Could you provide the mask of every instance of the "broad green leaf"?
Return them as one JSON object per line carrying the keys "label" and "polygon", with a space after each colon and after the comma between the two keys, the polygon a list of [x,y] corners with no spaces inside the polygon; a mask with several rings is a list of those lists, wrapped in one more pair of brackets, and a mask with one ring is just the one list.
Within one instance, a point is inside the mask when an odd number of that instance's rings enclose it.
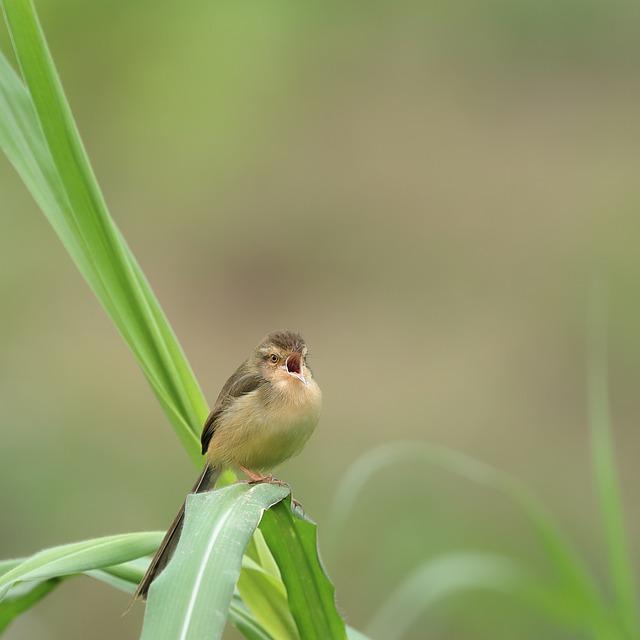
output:
{"label": "broad green leaf", "polygon": [[3,6],[15,52],[26,84],[26,92],[4,57],[0,63],[0,121],[0,144],[58,234],[81,272],[131,348],[179,437],[194,461],[201,465],[198,443],[199,431],[207,412],[207,404],[170,326],[132,254],[110,215],[90,165],[30,0],[3,0]]}
{"label": "broad green leaf", "polygon": [[589,314],[589,347],[588,392],[590,437],[592,454],[592,465],[605,534],[605,540],[609,565],[609,572],[615,598],[615,606],[620,620],[631,637],[640,637],[640,623],[638,619],[638,602],[624,517],[624,512],[617,474],[609,405],[607,360],[606,303],[602,283],[598,281],[592,286]]}
{"label": "broad green leaf", "polygon": [[[16,617],[34,605],[62,581],[63,577],[72,577],[65,572],[64,576],[19,583],[11,589],[5,598],[0,603],[0,633]],[[84,574],[129,594],[133,594],[149,563],[149,557],[141,557],[123,563],[85,570]],[[234,595],[229,611],[231,622],[242,631],[243,635],[250,640],[280,640],[277,638],[273,639],[254,617],[237,595]],[[0,561],[0,575],[5,573],[24,563],[25,559],[20,559]],[[152,533],[156,545],[162,537],[163,532]],[[101,566],[103,560],[100,556],[89,566]],[[134,537],[140,534],[125,534]],[[145,548],[143,552],[148,553],[149,549]]]}
{"label": "broad green leaf", "polygon": [[[133,594],[139,582],[142,578],[148,564],[148,559],[141,558],[123,564],[85,572],[90,576],[108,584],[129,594]],[[258,621],[244,603],[238,594],[234,594],[229,611],[229,618],[233,625],[237,627],[247,640],[285,640],[286,636],[276,635],[272,636]],[[370,640],[365,634],[347,625],[347,636],[349,640]],[[245,556],[243,560],[243,573],[246,565],[252,562]],[[283,587],[279,585],[276,587],[280,592]],[[296,629],[294,637],[298,637]],[[260,534],[259,529],[255,532]],[[260,539],[260,535],[255,537]]]}
{"label": "broad green leaf", "polygon": [[278,566],[287,592],[290,608],[301,638],[308,639],[337,639],[346,638],[345,625],[336,608],[334,587],[325,573],[318,554],[316,525],[310,520],[293,513],[289,502],[280,504],[266,512],[260,525],[260,529]]}
{"label": "broad green leaf", "polygon": [[[134,593],[147,568],[149,562],[148,558],[142,558],[114,566],[86,572],[86,574],[115,588],[130,594]],[[242,633],[249,640],[275,640],[261,626],[244,604],[238,595],[234,593],[229,610],[229,617],[231,621]]]}
{"label": "broad green leaf", "polygon": [[0,601],[4,598],[12,587],[20,582],[42,580],[78,573],[119,563],[151,553],[156,549],[163,535],[156,532],[122,534],[63,545],[41,551],[17,564],[0,576]]}
{"label": "broad green leaf", "polygon": [[218,638],[223,632],[234,589],[240,573],[243,553],[252,534],[266,509],[281,501],[289,492],[289,488],[268,484],[251,485],[236,484],[219,490],[192,495],[187,498],[184,528],[172,560],[152,584],[149,591],[142,636],[143,640],[199,640]]}

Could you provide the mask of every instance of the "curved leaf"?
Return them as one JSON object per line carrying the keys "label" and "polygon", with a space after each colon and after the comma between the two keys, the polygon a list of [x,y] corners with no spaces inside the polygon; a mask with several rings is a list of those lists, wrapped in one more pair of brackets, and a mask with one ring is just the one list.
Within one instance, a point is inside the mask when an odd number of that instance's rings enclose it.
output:
{"label": "curved leaf", "polygon": [[4,598],[12,587],[21,581],[38,581],[78,573],[119,563],[151,553],[158,547],[163,535],[157,532],[145,532],[114,535],[55,547],[41,551],[17,564],[0,576],[0,601]]}
{"label": "curved leaf", "polygon": [[[140,558],[129,562],[114,566],[86,572],[86,574],[115,588],[130,594],[134,593],[148,566],[149,559]],[[248,640],[274,640],[270,634],[256,620],[238,595],[234,594],[232,598],[229,610],[230,621],[237,627]]]}
{"label": "curved leaf", "polygon": [[223,632],[234,589],[240,572],[244,550],[264,511],[284,498],[290,492],[287,487],[268,484],[251,485],[237,484],[219,490],[187,496],[185,522],[173,559],[150,586],[142,636],[143,640],[199,640],[219,638]]}
{"label": "curved leaf", "polygon": [[[207,404],[176,338],[144,275],[109,212],[91,167],[64,93],[31,0],[1,0],[24,83],[20,80],[4,57],[0,53],[0,145],[38,203],[80,271],[131,349],[179,438],[193,461],[200,467],[202,463],[198,434],[207,412]],[[228,471],[221,477],[221,484],[230,482],[234,475]],[[263,553],[266,568],[273,564]]]}
{"label": "curved leaf", "polygon": [[297,628],[290,611],[285,587],[280,578],[273,575],[249,558],[245,556],[238,584],[238,591],[247,608],[260,623],[263,628],[274,638],[296,640],[300,638]]}
{"label": "curved leaf", "polygon": [[593,476],[599,501],[609,566],[609,572],[615,597],[615,606],[620,620],[630,637],[640,637],[640,622],[638,618],[637,593],[623,508],[620,486],[617,473],[609,404],[607,353],[607,325],[604,286],[599,280],[592,285],[589,313],[589,355],[588,378],[589,421]]}
{"label": "curved leaf", "polygon": [[489,465],[457,451],[423,442],[396,442],[377,447],[364,454],[352,464],[340,483],[334,500],[330,530],[331,540],[335,542],[341,536],[357,498],[373,476],[378,475],[385,466],[413,461],[442,468],[474,482],[501,492],[513,501],[532,524],[553,567],[558,583],[554,588],[554,594],[560,598],[565,619],[575,628],[582,629],[589,628],[604,633],[615,625],[608,610],[608,604],[591,573],[571,541],[552,516],[530,491],[511,476]]}
{"label": "curved leaf", "polygon": [[81,272],[129,345],[182,443],[196,464],[201,464],[198,435],[207,411],[207,404],[180,346],[146,279],[110,215],[90,164],[30,0],[3,0],[3,6],[13,45],[26,85],[26,90],[4,58],[0,63],[0,144],[58,234]]}
{"label": "curved leaf", "polygon": [[308,639],[337,639],[346,638],[345,624],[338,612],[335,601],[335,590],[326,573],[319,557],[317,545],[317,528],[314,522],[293,512],[289,500],[287,504],[281,503],[266,513],[260,525],[260,529],[278,565],[287,592],[290,608],[301,638]]}
{"label": "curved leaf", "polygon": [[518,587],[523,578],[522,572],[514,562],[504,557],[486,553],[472,552],[459,552],[439,556],[428,561],[418,568],[403,581],[376,612],[369,626],[368,631],[372,637],[393,640],[403,637],[412,627],[426,608],[447,597],[465,590],[476,589],[494,589],[508,591]]}
{"label": "curved leaf", "polygon": [[9,594],[0,604],[0,634],[4,631],[11,622],[19,615],[33,606],[52,591],[61,581],[61,578],[52,578],[47,580],[23,583],[13,588]]}

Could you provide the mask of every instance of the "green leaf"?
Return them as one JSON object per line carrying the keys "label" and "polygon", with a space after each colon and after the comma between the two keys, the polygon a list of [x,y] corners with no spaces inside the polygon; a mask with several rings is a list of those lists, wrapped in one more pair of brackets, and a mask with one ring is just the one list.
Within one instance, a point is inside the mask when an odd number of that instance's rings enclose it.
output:
{"label": "green leaf", "polygon": [[41,551],[17,564],[0,576],[0,600],[7,596],[10,589],[19,582],[43,580],[82,572],[119,563],[151,553],[158,545],[163,536],[157,532],[114,535],[55,547]]}
{"label": "green leaf", "polygon": [[405,636],[427,608],[443,599],[466,590],[488,589],[504,591],[508,593],[518,588],[523,579],[522,571],[514,562],[502,556],[492,554],[475,552],[459,552],[439,556],[424,563],[406,578],[392,593],[384,604],[378,608],[368,628],[371,637],[395,640]]}
{"label": "green leaf", "polygon": [[[176,338],[142,271],[109,213],[88,159],[31,1],[27,0],[3,0],[2,4],[14,49],[25,84],[20,80],[4,56],[0,55],[0,145],[60,238],[76,265],[131,349],[179,438],[191,458],[200,467],[202,463],[198,435],[207,411],[207,404]],[[273,575],[273,562],[263,548],[259,562]],[[220,479],[220,484],[230,483],[234,476],[227,470]],[[121,577],[109,574],[113,583],[124,585]]]}
{"label": "green leaf", "polygon": [[247,640],[280,640],[282,639],[272,637],[255,619],[239,597],[234,594],[230,609],[230,617],[231,621]]}
{"label": "green leaf", "polygon": [[289,500],[287,504],[281,503],[266,512],[260,525],[260,529],[278,565],[287,592],[290,608],[301,638],[308,639],[335,639],[346,638],[345,625],[336,608],[334,587],[325,573],[318,554],[316,525],[310,520],[293,513]]}
{"label": "green leaf", "polygon": [[608,604],[591,573],[567,536],[540,502],[521,484],[507,474],[457,451],[423,442],[397,442],[380,446],[364,454],[352,464],[338,486],[331,513],[330,538],[334,544],[341,537],[358,497],[374,476],[379,476],[386,466],[412,461],[435,466],[457,474],[480,485],[499,491],[511,499],[530,522],[536,532],[554,571],[554,576],[558,583],[554,593],[560,602],[565,620],[575,628],[604,634],[613,624],[608,608]]}
{"label": "green leaf", "polygon": [[281,582],[281,577],[279,569],[259,528],[255,531],[247,548],[246,555],[251,558],[265,571]]}
{"label": "green leaf", "polygon": [[[149,562],[148,558],[142,558],[125,563],[105,568],[86,572],[86,574],[113,587],[130,594],[134,593],[147,568]],[[231,621],[242,633],[249,640],[274,640],[259,624],[237,594],[234,593],[229,610],[229,616]]]}
{"label": "green leaf", "polygon": [[346,629],[347,635],[348,640],[369,640],[369,638],[363,633],[347,625]]}
{"label": "green leaf", "polygon": [[300,636],[290,611],[285,587],[279,577],[274,576],[248,557],[244,557],[242,565],[242,569],[237,587],[243,601],[253,616],[270,635],[277,638],[297,640]]}
{"label": "green leaf", "polygon": [[[88,562],[88,566],[102,568],[90,568],[83,571],[84,574],[107,584],[128,594],[133,594],[144,574],[150,560],[145,555],[154,549],[162,538],[164,532],[155,532],[149,535],[154,539],[153,549],[143,548],[144,556],[114,565],[102,567],[103,557],[96,555],[93,561]],[[12,587],[0,605],[0,632],[16,617],[34,605],[62,581],[62,577],[55,577],[45,580],[37,580],[20,583]],[[238,597],[234,594],[229,611],[230,620],[250,640],[273,640]],[[0,576],[26,562],[23,558],[10,560],[0,561]],[[134,541],[140,534],[123,534],[123,538],[131,536]],[[73,575],[64,573],[68,577]],[[97,541],[86,541],[90,543]]]}
{"label": "green leaf", "polygon": [[637,608],[637,596],[624,517],[624,513],[617,474],[609,405],[607,361],[606,301],[602,283],[598,281],[592,285],[589,315],[589,352],[588,385],[589,419],[593,472],[603,521],[610,576],[615,598],[615,607],[619,617],[630,637],[638,637],[640,630]]}
{"label": "green leaf", "polygon": [[24,558],[19,559],[9,559],[0,561],[0,576],[10,570],[17,566],[23,562],[24,562]]}
{"label": "green leaf", "polygon": [[236,484],[220,490],[190,495],[187,499],[184,528],[172,560],[152,584],[149,591],[142,636],[142,640],[196,640],[221,637],[234,590],[240,572],[244,550],[264,511],[284,498],[289,492],[289,488],[268,484],[251,485]]}
{"label": "green leaf", "polygon": [[117,589],[133,594],[138,584],[142,578],[150,562],[150,558],[141,557],[127,562],[98,569],[83,572],[89,576],[104,582]]}
{"label": "green leaf", "polygon": [[27,92],[4,58],[0,61],[0,144],[65,245],[77,266],[133,351],[143,371],[181,441],[194,461],[201,465],[198,436],[207,411],[207,404],[178,342],[147,281],[111,217],[90,165],[35,13],[31,0],[4,0],[3,6],[13,45],[26,85]]}
{"label": "green leaf", "polygon": [[61,582],[61,578],[54,578],[46,580],[24,583],[20,584],[12,589],[10,593],[0,604],[0,634],[4,631],[13,620],[22,613],[32,607],[49,593]]}

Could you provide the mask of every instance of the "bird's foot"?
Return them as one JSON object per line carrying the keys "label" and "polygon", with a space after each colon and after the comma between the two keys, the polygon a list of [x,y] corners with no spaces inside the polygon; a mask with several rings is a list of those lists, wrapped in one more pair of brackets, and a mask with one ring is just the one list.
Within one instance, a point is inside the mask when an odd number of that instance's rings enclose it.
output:
{"label": "bird's foot", "polygon": [[276,478],[271,474],[263,476],[249,480],[249,484],[266,483],[279,486],[290,486],[286,482]]}
{"label": "bird's foot", "polygon": [[244,472],[249,479],[248,482],[249,484],[253,484],[265,482],[269,482],[273,477],[270,475],[263,475],[252,471],[242,466],[238,467]]}
{"label": "bird's foot", "polygon": [[248,484],[253,484],[266,483],[273,484],[281,486],[287,486],[287,483],[278,479],[274,478],[274,476],[270,474],[266,475],[259,474],[252,471],[242,466],[238,467],[249,477]]}
{"label": "bird's foot", "polygon": [[289,486],[287,482],[278,479],[271,476],[269,483],[272,484],[280,486]]}

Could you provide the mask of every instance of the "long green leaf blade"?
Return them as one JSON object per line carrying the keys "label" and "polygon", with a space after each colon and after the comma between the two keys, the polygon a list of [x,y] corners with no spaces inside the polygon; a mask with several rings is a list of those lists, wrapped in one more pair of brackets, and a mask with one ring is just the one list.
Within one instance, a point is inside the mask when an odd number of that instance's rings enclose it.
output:
{"label": "long green leaf blade", "polygon": [[294,514],[289,503],[282,503],[265,513],[260,529],[279,567],[283,582],[286,588],[290,607],[301,638],[322,640],[330,638],[334,640],[346,638],[345,624],[338,612],[335,601],[335,590],[324,570],[318,554],[316,525],[312,521]]}
{"label": "long green leaf blade", "polygon": [[265,511],[283,499],[289,492],[288,488],[269,484],[252,485],[236,484],[220,490],[191,495],[187,499],[184,527],[172,561],[152,584],[149,592],[142,636],[142,640],[198,640],[218,638],[223,632],[234,589],[240,573],[243,553],[252,534]]}
{"label": "long green leaf blade", "polygon": [[11,588],[20,582],[42,580],[73,574],[124,562],[154,552],[163,536],[157,532],[143,532],[141,533],[122,534],[78,542],[55,547],[41,551],[17,564],[0,576],[0,600],[5,597]]}
{"label": "long green leaf blade", "polygon": [[630,637],[637,637],[640,633],[637,611],[636,591],[624,517],[624,512],[617,473],[610,414],[608,384],[606,321],[606,304],[601,282],[593,284],[591,295],[589,319],[589,344],[588,387],[589,421],[593,471],[603,522],[610,574],[615,597],[615,608]]}
{"label": "long green leaf blade", "polygon": [[508,558],[492,554],[476,552],[456,552],[442,555],[431,559],[420,566],[405,579],[391,594],[383,605],[379,607],[369,625],[368,631],[372,638],[383,638],[387,640],[396,640],[402,638],[413,626],[426,608],[454,594],[467,590],[498,590],[508,592],[516,590],[524,579],[519,567]]}
{"label": "long green leaf blade", "polygon": [[[14,48],[27,87],[17,77],[4,57],[0,53],[0,144],[47,217],[81,272],[130,347],[182,443],[195,463],[201,465],[198,433],[207,411],[206,402],[180,347],[139,266],[110,216],[88,160],[48,49],[31,0],[3,0],[3,7]],[[233,476],[227,471],[222,479],[228,482]]]}
{"label": "long green leaf blade", "polygon": [[[86,572],[90,576],[115,588],[130,594],[134,593],[148,566],[148,560],[143,558],[118,565]],[[234,593],[229,610],[229,617],[231,621],[241,632],[247,640],[275,640],[272,636],[264,629],[247,608],[238,595]]]}
{"label": "long green leaf blade", "polygon": [[503,472],[457,451],[423,442],[397,442],[377,447],[364,454],[352,464],[340,483],[334,500],[330,530],[331,538],[334,542],[341,536],[357,498],[372,478],[380,473],[386,466],[413,461],[442,468],[474,482],[501,492],[512,500],[534,527],[553,568],[559,584],[558,591],[566,617],[576,629],[595,629],[601,631],[610,629],[612,625],[607,603],[594,578],[568,537],[558,525],[553,517],[529,491],[515,479]]}
{"label": "long green leaf blade", "polygon": [[[64,578],[73,576],[65,570],[64,575],[47,579],[22,582],[12,587],[5,598],[0,603],[0,633],[18,616],[36,604],[56,587]],[[144,574],[150,559],[143,556],[115,565],[103,566],[104,558],[97,556],[87,563],[90,568],[85,569],[82,573],[132,595]],[[234,594],[229,611],[230,620],[243,634],[249,640],[275,640],[272,636],[264,629],[243,603],[238,596]],[[24,563],[25,558],[0,561],[0,576]],[[163,536],[163,532],[150,533],[156,547]],[[146,556],[150,550],[146,545],[142,550]],[[131,536],[136,537],[140,534],[124,534]]]}
{"label": "long green leaf blade", "polygon": [[61,582],[61,578],[53,578],[46,580],[20,584],[10,591],[10,595],[0,602],[0,634],[4,631],[15,618],[32,607],[47,595]]}
{"label": "long green leaf blade", "polygon": [[194,460],[199,462],[197,435],[207,411],[206,402],[171,328],[135,260],[110,216],[84,149],[34,10],[31,0],[4,0],[3,6],[15,52],[33,105],[32,112],[7,68],[6,59],[1,65],[4,100],[1,116],[5,123],[0,129],[0,143],[65,244],[83,274],[131,348],[181,440]]}
{"label": "long green leaf blade", "polygon": [[269,573],[249,557],[245,556],[238,584],[238,590],[243,601],[256,619],[271,636],[288,640],[296,640],[300,638],[297,628],[290,611],[285,587],[280,578]]}

